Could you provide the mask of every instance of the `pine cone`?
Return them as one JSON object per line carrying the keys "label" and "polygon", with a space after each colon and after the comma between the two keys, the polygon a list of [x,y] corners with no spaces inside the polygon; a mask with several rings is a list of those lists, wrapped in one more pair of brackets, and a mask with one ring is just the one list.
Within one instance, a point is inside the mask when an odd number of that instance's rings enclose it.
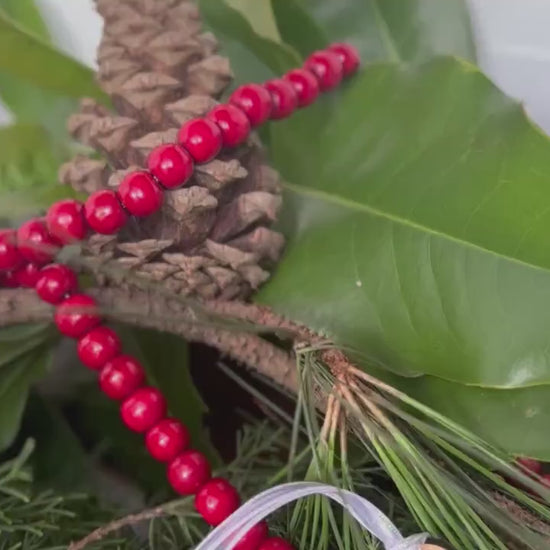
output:
{"label": "pine cone", "polygon": [[[216,54],[217,42],[211,33],[201,33],[201,23],[197,6],[189,0],[96,0],[97,8],[105,19],[104,32],[98,52],[98,78],[102,87],[110,96],[116,112],[111,112],[88,99],[82,101],[80,111],[70,118],[68,125],[70,133],[81,142],[96,149],[106,159],[102,161],[78,156],[60,169],[61,181],[84,193],[117,186],[127,171],[143,166],[149,152],[159,144],[175,141],[178,127],[185,121],[208,112],[231,82],[232,76],[229,60]],[[268,227],[275,221],[281,200],[278,174],[265,164],[258,138],[253,133],[247,143],[209,163],[197,166],[192,181],[185,188],[166,192],[162,210],[146,220],[134,220],[116,237],[93,236],[83,248],[101,281],[105,266],[120,268],[122,285],[128,271],[155,281],[161,281],[172,292],[206,298],[244,298],[268,278],[270,269],[279,259],[284,243],[283,237]]]}

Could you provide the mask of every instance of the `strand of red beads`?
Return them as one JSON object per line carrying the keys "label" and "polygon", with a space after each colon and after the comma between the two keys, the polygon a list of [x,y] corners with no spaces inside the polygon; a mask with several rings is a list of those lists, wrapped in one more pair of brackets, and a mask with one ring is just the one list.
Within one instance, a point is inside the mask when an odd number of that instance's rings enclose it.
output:
{"label": "strand of red beads", "polygon": [[[0,230],[0,270],[3,286],[35,288],[40,299],[56,307],[54,319],[58,330],[65,336],[76,339],[78,356],[85,366],[98,372],[100,389],[110,398],[119,401],[122,420],[130,430],[144,434],[146,447],[153,458],[166,464],[169,483],[179,495],[195,495],[195,507],[207,523],[213,526],[220,524],[240,506],[240,498],[235,488],[224,478],[211,478],[211,466],[203,454],[190,448],[189,432],[181,422],[167,415],[167,404],[160,390],[147,386],[143,367],[135,358],[122,353],[120,338],[114,331],[103,324],[94,298],[78,291],[78,281],[75,272],[66,265],[51,262],[61,246],[84,239],[92,231],[102,234],[115,234],[123,227],[129,216],[146,217],[161,208],[164,191],[181,187],[188,183],[194,171],[194,164],[209,162],[224,148],[235,148],[246,140],[251,130],[270,119],[276,120],[288,117],[297,109],[312,104],[320,93],[330,90],[357,71],[359,64],[358,52],[349,44],[334,44],[327,49],[313,53],[301,68],[290,71],[283,78],[271,80],[263,84],[247,84],[236,89],[227,103],[216,106],[204,117],[187,121],[180,129],[177,143],[160,145],[148,157],[147,170],[132,172],[123,179],[117,191],[101,190],[91,194],[83,205],[75,200],[63,200],[51,205],[45,219],[32,219],[18,228]],[[267,523],[263,521],[255,526],[234,546],[234,550],[293,550],[292,545],[280,537],[269,537]]]}

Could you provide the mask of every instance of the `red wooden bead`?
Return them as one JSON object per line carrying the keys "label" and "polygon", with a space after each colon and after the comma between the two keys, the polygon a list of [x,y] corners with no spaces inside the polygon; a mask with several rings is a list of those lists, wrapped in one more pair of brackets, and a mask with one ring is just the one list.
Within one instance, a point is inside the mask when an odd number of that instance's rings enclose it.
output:
{"label": "red wooden bead", "polygon": [[17,245],[22,256],[29,261],[41,264],[50,262],[57,252],[60,243],[50,235],[44,221],[39,219],[32,219],[21,225],[17,232]]}
{"label": "red wooden bead", "polygon": [[211,473],[211,469],[207,459],[202,453],[194,450],[190,450],[184,452],[175,458],[169,465],[167,471],[168,480],[175,492],[181,495],[189,495],[196,494],[203,485],[210,479]]}
{"label": "red wooden bead", "polygon": [[153,175],[165,188],[170,189],[178,188],[186,184],[192,176],[194,168],[193,158],[187,151],[177,144],[164,144],[153,149],[149,155],[147,162],[149,170]]}
{"label": "red wooden bead", "polygon": [[516,458],[516,462],[524,472],[538,474],[539,476],[542,472],[542,463],[535,459],[524,457]]}
{"label": "red wooden bead", "polygon": [[321,91],[325,91],[336,87],[341,81],[343,77],[343,65],[339,57],[336,53],[329,51],[317,51],[310,55],[304,64],[304,68],[312,72],[318,79]]}
{"label": "red wooden bead", "polygon": [[261,521],[250,529],[233,547],[232,550],[258,550],[259,546],[268,536],[268,526],[265,521]]}
{"label": "red wooden bead", "polygon": [[240,504],[240,498],[235,488],[226,480],[222,478],[213,478],[204,485],[195,496],[195,508],[209,525],[216,526],[220,524],[236,510]]}
{"label": "red wooden bead", "polygon": [[120,400],[128,397],[143,384],[145,377],[144,371],[140,363],[133,357],[126,355],[121,355],[108,361],[102,369],[99,376],[99,383],[102,390],[106,395],[112,399]]}
{"label": "red wooden bead", "polygon": [[292,84],[287,81],[280,79],[273,79],[264,84],[267,90],[271,93],[273,106],[270,118],[273,119],[280,119],[288,117],[298,106],[298,96]]}
{"label": "red wooden bead", "polygon": [[91,297],[84,294],[76,294],[62,301],[57,307],[54,318],[56,324],[60,332],[66,336],[78,338],[93,328],[101,322],[101,318],[97,313],[97,302]]}
{"label": "red wooden bead", "polygon": [[263,542],[257,550],[295,550],[294,546],[292,546],[289,542],[284,539],[280,537],[270,537]]}
{"label": "red wooden bead", "polygon": [[298,97],[298,107],[304,107],[309,105],[315,101],[319,94],[319,84],[317,79],[311,72],[304,69],[295,69],[288,72],[283,78],[292,85]]}
{"label": "red wooden bead", "polygon": [[240,108],[247,116],[250,122],[252,127],[256,127],[269,119],[272,107],[272,101],[271,94],[261,85],[253,83],[240,86],[231,94],[229,102]]}
{"label": "red wooden bead", "polygon": [[60,302],[69,294],[73,292],[77,289],[78,283],[77,277],[73,270],[67,266],[62,264],[53,264],[43,268],[40,272],[35,288],[38,295],[43,301],[52,304],[56,304]]}
{"label": "red wooden bead", "polygon": [[151,215],[159,209],[162,205],[163,195],[162,191],[152,176],[148,172],[133,172],[126,175],[121,182],[118,189],[118,195],[123,206],[134,216],[143,217]]}
{"label": "red wooden bead", "polygon": [[206,118],[198,118],[185,122],[182,126],[178,135],[178,141],[190,154],[197,163],[204,163],[210,161],[220,152],[222,145],[222,134],[220,129],[216,123]]}
{"label": "red wooden bead", "polygon": [[215,107],[208,113],[207,118],[215,122],[220,128],[222,133],[223,145],[226,147],[235,147],[243,143],[247,138],[250,133],[251,129],[250,123],[245,113],[238,107],[232,104],[222,104]]}
{"label": "red wooden bead", "polygon": [[188,430],[182,423],[175,419],[171,418],[167,418],[162,420],[147,432],[145,440],[147,449],[156,460],[163,462],[167,462],[171,461],[182,451],[189,445],[190,437]]}
{"label": "red wooden bead", "polygon": [[29,262],[24,265],[13,272],[13,277],[19,287],[30,288],[34,288],[38,281],[40,277],[40,267],[35,263]]}
{"label": "red wooden bead", "polygon": [[13,270],[23,264],[23,258],[18,249],[16,242],[16,230],[4,229],[0,231],[0,271],[6,270],[4,271]]}
{"label": "red wooden bead", "polygon": [[86,221],[91,228],[98,233],[108,235],[117,233],[123,227],[127,220],[127,216],[122,207],[115,191],[105,189],[97,191],[90,195],[85,203],[84,210]]}
{"label": "red wooden bead", "polygon": [[360,64],[360,58],[358,50],[350,44],[346,43],[335,43],[327,49],[337,54],[342,64],[344,77],[350,76],[356,72]]}
{"label": "red wooden bead", "polygon": [[83,209],[82,204],[78,201],[70,199],[55,202],[48,211],[46,217],[46,223],[49,234],[63,244],[65,244],[81,240],[85,237],[87,230],[83,216]]}
{"label": "red wooden bead", "polygon": [[145,387],[137,390],[122,403],[121,408],[121,415],[123,420],[127,427],[136,432],[145,432],[156,424],[166,414],[166,401],[158,389],[151,387]]}
{"label": "red wooden bead", "polygon": [[0,283],[3,287],[8,288],[16,288],[20,285],[19,284],[14,275],[16,271],[11,271],[7,272],[0,272]]}
{"label": "red wooden bead", "polygon": [[107,362],[114,358],[120,353],[121,347],[121,343],[117,334],[110,328],[104,326],[100,326],[93,329],[81,338],[77,344],[77,353],[82,363],[91,369],[98,370],[105,366]]}

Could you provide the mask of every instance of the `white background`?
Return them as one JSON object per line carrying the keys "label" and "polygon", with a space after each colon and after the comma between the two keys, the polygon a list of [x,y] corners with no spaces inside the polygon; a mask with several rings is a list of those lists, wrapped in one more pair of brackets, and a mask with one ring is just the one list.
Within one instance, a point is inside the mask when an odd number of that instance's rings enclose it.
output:
{"label": "white background", "polygon": [[[480,61],[483,68],[502,89],[523,102],[532,117],[550,134],[550,0],[468,0],[474,25]],[[101,18],[94,12],[92,0],[36,0],[53,34],[59,41],[59,46],[67,52],[87,64],[94,66],[95,51],[101,34]],[[0,113],[0,119],[4,120],[7,116]]]}

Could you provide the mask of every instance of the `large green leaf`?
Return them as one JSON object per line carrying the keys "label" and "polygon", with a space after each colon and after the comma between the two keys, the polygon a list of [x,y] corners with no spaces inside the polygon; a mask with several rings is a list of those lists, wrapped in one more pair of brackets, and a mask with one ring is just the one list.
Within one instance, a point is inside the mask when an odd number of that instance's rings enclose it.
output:
{"label": "large green leaf", "polygon": [[51,359],[51,352],[52,336],[49,328],[42,325],[30,325],[7,328],[0,330],[0,451],[9,446],[17,434],[31,385],[43,376]]}
{"label": "large green leaf", "polygon": [[206,24],[213,30],[221,41],[225,52],[230,57],[237,82],[250,81],[260,81],[283,74],[290,69],[300,65],[301,59],[298,53],[291,47],[260,35],[251,25],[241,12],[229,6],[225,0],[199,0],[201,11]]}
{"label": "large green leaf", "polygon": [[41,88],[53,91],[69,97],[89,96],[105,101],[105,96],[94,80],[94,74],[92,70],[85,67],[75,60],[61,53],[33,34],[26,30],[0,11],[0,72],[12,75]]}
{"label": "large green leaf", "polygon": [[278,28],[281,36],[284,42],[294,47],[305,58],[315,50],[325,48],[330,41],[324,31],[320,28],[315,20],[311,17],[298,0],[271,0],[271,4]]}
{"label": "large green leaf", "polygon": [[185,340],[177,336],[161,333],[155,331],[135,328],[125,328],[122,334],[128,350],[142,361],[146,369],[149,382],[161,389],[167,400],[171,414],[182,421],[187,427],[190,433],[193,447],[201,451],[215,464],[219,463],[219,457],[215,449],[211,444],[208,432],[204,424],[204,416],[207,412],[207,408],[195,387],[189,371],[189,363],[188,346]]}
{"label": "large green leaf", "polygon": [[[475,52],[466,1],[460,0],[300,0],[301,4],[313,15],[333,41],[349,41],[356,45],[366,61],[384,60],[399,61],[416,61],[430,58],[436,54],[455,54],[471,60],[475,60]],[[286,0],[273,0],[282,4]]]}
{"label": "large green leaf", "polygon": [[427,376],[409,379],[393,377],[392,383],[427,405],[452,418],[484,439],[514,454],[534,457],[550,462],[550,446],[547,435],[550,418],[550,385],[544,385],[511,389],[499,389],[468,386],[450,382],[434,377]]}
{"label": "large green leaf", "polygon": [[468,384],[512,388],[550,382],[550,255],[546,241],[550,228],[550,146],[546,137],[527,120],[519,104],[509,99],[472,66],[448,57],[412,69],[382,64],[368,68],[342,101],[335,116],[317,131],[317,139],[295,148],[285,137],[300,129],[300,114],[272,136],[276,162],[292,185],[289,197],[299,215],[286,257],[272,281],[259,298],[290,316],[332,336],[338,344],[351,349],[358,357],[404,375],[428,374]]}
{"label": "large green leaf", "polygon": [[256,33],[275,42],[281,42],[281,37],[278,30],[271,4],[271,0],[225,0],[230,7],[240,12],[248,21]]}

